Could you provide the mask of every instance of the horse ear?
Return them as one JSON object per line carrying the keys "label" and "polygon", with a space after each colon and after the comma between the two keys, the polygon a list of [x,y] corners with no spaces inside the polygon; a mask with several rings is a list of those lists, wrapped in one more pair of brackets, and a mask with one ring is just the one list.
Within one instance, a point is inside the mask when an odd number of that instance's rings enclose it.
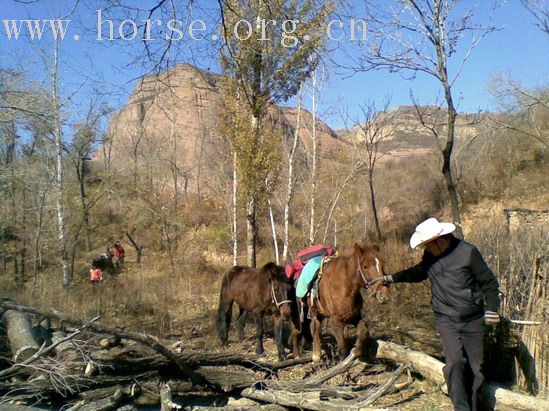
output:
{"label": "horse ear", "polygon": [[371,245],[371,248],[378,252],[380,251],[380,247],[379,243],[375,242],[374,241]]}
{"label": "horse ear", "polygon": [[354,249],[356,254],[361,255],[363,252],[364,251],[361,246],[357,243],[354,244]]}
{"label": "horse ear", "polygon": [[268,272],[271,279],[274,280],[277,278],[277,265],[273,262],[269,262],[263,266],[263,270]]}

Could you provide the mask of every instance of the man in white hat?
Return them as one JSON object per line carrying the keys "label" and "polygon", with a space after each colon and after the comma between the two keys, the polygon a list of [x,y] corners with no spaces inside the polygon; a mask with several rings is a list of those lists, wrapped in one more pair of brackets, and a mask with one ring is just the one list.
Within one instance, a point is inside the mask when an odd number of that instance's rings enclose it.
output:
{"label": "man in white hat", "polygon": [[[424,251],[422,262],[408,269],[391,275],[384,276],[384,283],[396,282],[420,282],[428,278],[431,282],[432,298],[431,302],[435,315],[437,329],[441,336],[446,361],[444,373],[449,395],[456,411],[479,410],[478,394],[484,379],[481,369],[483,361],[483,339],[485,323],[499,323],[499,284],[476,247],[451,235],[456,227],[451,223],[440,222],[435,218],[430,218],[417,226],[410,240],[412,250],[423,245]],[[467,365],[472,372],[472,382],[467,369]]]}

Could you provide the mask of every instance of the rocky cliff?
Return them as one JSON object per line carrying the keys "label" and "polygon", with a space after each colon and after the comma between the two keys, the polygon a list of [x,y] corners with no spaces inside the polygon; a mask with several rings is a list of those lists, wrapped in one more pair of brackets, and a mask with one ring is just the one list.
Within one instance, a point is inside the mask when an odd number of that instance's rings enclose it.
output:
{"label": "rocky cliff", "polygon": [[[181,64],[158,76],[145,77],[137,85],[128,102],[111,120],[109,130],[110,140],[107,148],[101,152],[112,168],[127,169],[128,175],[140,173],[157,180],[164,180],[168,185],[174,183],[174,176],[181,189],[192,192],[205,192],[219,185],[228,150],[227,144],[217,132],[217,126],[223,93],[223,76],[199,69],[187,64]],[[335,132],[321,121],[317,121],[317,132],[321,148],[321,157],[328,159],[334,158],[338,151],[346,151],[350,144],[339,139]],[[297,109],[275,107],[269,113],[271,120],[280,124],[285,133],[287,143],[295,132]],[[301,150],[309,150],[311,146],[312,114],[303,109],[299,135],[302,143]]]}

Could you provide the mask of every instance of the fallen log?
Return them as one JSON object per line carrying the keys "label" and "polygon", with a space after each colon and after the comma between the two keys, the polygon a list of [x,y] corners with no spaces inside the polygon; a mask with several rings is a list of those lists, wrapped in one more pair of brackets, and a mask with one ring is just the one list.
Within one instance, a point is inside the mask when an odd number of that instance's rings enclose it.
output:
{"label": "fallen log", "polygon": [[221,367],[202,367],[197,372],[202,376],[213,383],[227,393],[249,387],[262,379],[252,372],[246,371],[241,371],[227,370]]}
{"label": "fallen log", "polygon": [[[409,349],[404,347],[387,341],[376,340],[376,358],[381,359],[386,359],[401,363],[408,364],[413,369],[420,374],[444,388],[443,392],[446,387],[442,370],[444,364],[432,357],[424,353]],[[511,391],[497,386],[493,384],[486,383],[483,387],[481,395],[488,404],[493,407],[511,409],[517,411],[534,411],[547,409],[547,400],[517,393]]]}
{"label": "fallen log", "polygon": [[172,394],[169,384],[162,384],[160,388],[160,399],[161,411],[170,411],[174,409],[178,410],[182,408],[182,406],[174,402],[173,403]]}
{"label": "fallen log", "polygon": [[[64,392],[69,396],[80,394],[83,400],[86,391],[119,385],[124,386],[131,385],[136,382],[143,381],[147,381],[158,376],[158,373],[152,372],[136,375],[118,376],[98,375],[91,378],[83,376],[75,376],[63,379]],[[59,397],[59,387],[54,386],[49,379],[36,379],[31,381],[3,382],[0,381],[0,394],[16,393],[15,398],[23,400],[46,400]]]}
{"label": "fallen log", "polygon": [[365,396],[358,401],[357,405],[368,406],[372,404],[379,398],[390,390],[390,389],[400,376],[405,372],[408,367],[406,365],[402,365],[395,371],[394,371],[388,381],[376,390],[373,394]]}
{"label": "fallen log", "polygon": [[361,364],[360,360],[354,356],[352,352],[343,361],[321,373],[318,373],[302,381],[305,386],[315,386],[324,382],[360,364]]}
{"label": "fallen log", "polygon": [[52,332],[52,344],[56,345],[55,350],[57,358],[64,361],[73,361],[80,357],[79,356],[78,352],[72,340],[66,338],[67,336],[65,332],[61,330]]}
{"label": "fallen log", "polygon": [[259,390],[252,387],[244,390],[241,395],[245,397],[258,400],[301,409],[320,411],[350,411],[354,410],[367,411],[386,411],[386,408],[378,408],[365,406],[360,408],[355,405],[350,405],[345,402],[335,404],[330,401],[320,401],[318,392],[312,393],[293,393],[280,390]]}
{"label": "fallen log", "polygon": [[[211,387],[211,383],[199,375],[181,358],[174,351],[160,343],[159,339],[149,334],[122,330],[96,324],[92,324],[88,328],[100,333],[113,335],[122,338],[131,339],[142,343],[150,347],[167,358],[177,366],[183,375],[196,385]],[[25,312],[55,319],[74,325],[82,325],[83,321],[60,313],[47,312],[33,308],[20,305],[8,300],[0,300],[0,306],[5,309]]]}
{"label": "fallen log", "polygon": [[78,402],[66,411],[111,411],[115,410],[125,402],[127,402],[134,394],[133,387],[126,387],[116,386],[113,394],[103,398],[95,398],[90,401],[85,400]]}
{"label": "fallen log", "polygon": [[[159,388],[162,384],[161,378],[153,378],[155,379],[150,379],[140,384],[140,394],[134,402],[137,405],[150,407],[157,406],[161,400]],[[172,380],[168,382],[172,394],[178,396],[183,396],[191,394],[194,396],[213,396],[220,394],[216,391],[197,391],[196,387],[191,384],[190,382],[177,380]]]}
{"label": "fallen log", "polygon": [[297,381],[288,381],[266,380],[261,382],[262,385],[270,389],[279,390],[284,390],[296,393],[311,391],[316,391],[326,387],[321,387],[322,384],[328,380],[349,370],[356,366],[361,364],[359,359],[350,354],[345,360],[330,368],[322,372],[315,374],[308,378]]}
{"label": "fallen log", "polygon": [[375,357],[379,359],[387,359],[399,363],[409,364],[414,370],[436,384],[441,385],[445,384],[444,376],[442,371],[444,364],[438,360],[422,352],[416,351],[397,344],[380,340],[376,340],[376,350]]}
{"label": "fallen log", "polygon": [[12,376],[29,365],[30,364],[39,358],[44,356],[53,350],[57,349],[57,347],[69,341],[81,332],[83,328],[87,327],[91,323],[97,320],[100,317],[94,317],[89,323],[85,324],[79,329],[76,330],[69,335],[58,339],[54,342],[50,346],[46,347],[44,345],[36,352],[33,355],[21,362],[15,363],[14,365],[7,369],[0,371],[0,379]]}
{"label": "fallen log", "polygon": [[[116,346],[108,350],[102,350],[92,351],[90,355],[94,360],[98,361],[107,366],[111,366],[120,371],[134,371],[142,372],[148,370],[164,370],[171,366],[172,362],[148,347],[141,344],[134,344],[130,346],[125,345],[124,340],[122,340],[122,346]],[[274,374],[279,370],[310,362],[310,356],[297,359],[291,359],[277,363],[270,363],[261,361],[257,361],[257,357],[248,355],[244,355],[233,353],[217,353],[207,352],[190,351],[186,352],[181,352],[177,354],[181,359],[194,368],[206,366],[214,366],[237,365],[256,371],[261,371]]]}
{"label": "fallen log", "polygon": [[257,403],[249,406],[223,406],[219,407],[197,406],[193,406],[191,411],[254,411],[258,410],[263,411],[286,411],[287,408],[280,406],[276,404],[261,404]]}
{"label": "fallen log", "polygon": [[9,309],[4,312],[2,317],[7,331],[7,336],[12,356],[13,362],[24,361],[29,358],[38,351],[40,347],[34,338],[31,322],[28,315],[22,312],[13,309]]}

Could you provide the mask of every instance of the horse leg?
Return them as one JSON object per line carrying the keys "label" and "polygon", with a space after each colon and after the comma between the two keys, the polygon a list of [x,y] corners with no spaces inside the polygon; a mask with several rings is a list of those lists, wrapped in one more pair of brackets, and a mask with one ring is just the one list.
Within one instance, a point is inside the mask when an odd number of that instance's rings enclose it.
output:
{"label": "horse leg", "polygon": [[256,319],[256,353],[259,357],[264,355],[263,340],[263,317],[261,314],[257,314]]}
{"label": "horse leg", "polygon": [[352,350],[352,354],[356,357],[360,357],[364,354],[364,350],[367,340],[369,336],[369,332],[366,323],[361,319],[357,325],[357,338],[355,346]]}
{"label": "horse leg", "polygon": [[241,307],[239,307],[239,312],[237,322],[237,326],[238,330],[239,340],[242,341],[245,339],[245,325],[247,317],[247,312]]}
{"label": "horse leg", "polygon": [[278,360],[283,361],[286,359],[285,348],[284,348],[282,332],[283,332],[283,320],[282,316],[278,315],[273,317],[274,327],[274,334],[278,352]]}
{"label": "horse leg", "polygon": [[300,352],[300,347],[299,343],[300,335],[300,329],[295,325],[293,321],[291,323],[291,333],[290,337],[292,350],[293,358],[296,359],[301,357]]}
{"label": "horse leg", "polygon": [[317,364],[321,362],[320,333],[321,323],[316,316],[311,321],[311,331],[313,335],[313,353],[312,355],[313,363]]}
{"label": "horse leg", "polygon": [[220,340],[222,345],[226,345],[228,340],[228,334],[230,327],[232,312],[233,300],[226,296],[224,290],[222,290],[221,293],[219,306],[218,311],[218,319],[217,317],[218,325],[218,332]]}
{"label": "horse leg", "polygon": [[331,317],[330,320],[334,337],[336,338],[338,349],[338,356],[340,360],[344,360],[348,353],[345,339],[344,334],[344,324],[340,320],[335,317]]}
{"label": "horse leg", "polygon": [[291,346],[293,357],[295,359],[300,358],[301,354],[300,339],[303,340],[305,334],[304,330],[309,330],[305,325],[305,318],[303,314],[304,306],[302,301],[298,300],[297,303],[292,306],[291,317],[291,323],[290,321],[291,330],[289,342]]}

